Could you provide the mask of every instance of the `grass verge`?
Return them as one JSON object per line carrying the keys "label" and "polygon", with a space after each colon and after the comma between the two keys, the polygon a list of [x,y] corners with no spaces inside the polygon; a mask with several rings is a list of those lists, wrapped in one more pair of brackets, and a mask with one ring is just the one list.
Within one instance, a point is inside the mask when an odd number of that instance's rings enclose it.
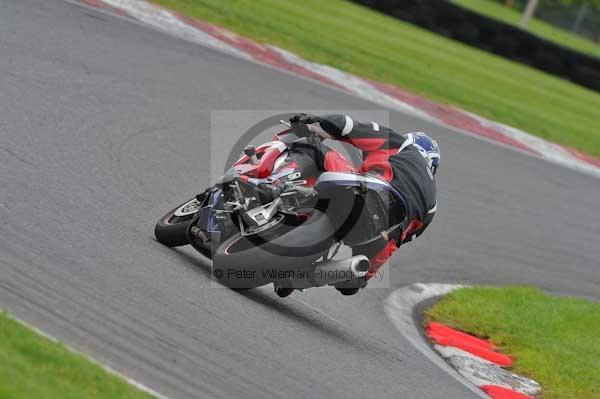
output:
{"label": "grass verge", "polygon": [[81,355],[73,353],[62,345],[43,337],[11,318],[6,313],[0,312],[0,398],[13,399],[29,399],[33,398],[54,399],[73,399],[77,398],[96,399],[149,399],[154,398],[130,385],[118,377],[107,372]]}
{"label": "grass verge", "polygon": [[[595,43],[591,40],[554,26],[542,20],[535,18],[531,20],[527,30],[539,36],[562,45],[600,58],[600,43]],[[454,0],[454,2],[464,7],[498,20],[514,25],[518,25],[521,18],[521,12],[490,0]]]}
{"label": "grass verge", "polygon": [[456,105],[481,115],[525,130],[549,140],[569,145],[596,156],[600,156],[600,94],[526,66],[512,62],[343,0],[305,0],[301,2],[285,0],[150,0],[160,5],[176,10],[186,15],[219,24],[245,36],[290,50],[309,60],[329,65],[368,78],[397,85],[439,101]]}
{"label": "grass verge", "polygon": [[458,329],[488,339],[501,347],[503,352],[515,357],[514,369],[520,374],[532,377],[543,386],[542,397],[556,399],[600,399],[600,310],[600,303],[575,298],[550,296],[535,288],[523,287],[472,287],[454,291],[426,312],[427,319],[441,322]]}

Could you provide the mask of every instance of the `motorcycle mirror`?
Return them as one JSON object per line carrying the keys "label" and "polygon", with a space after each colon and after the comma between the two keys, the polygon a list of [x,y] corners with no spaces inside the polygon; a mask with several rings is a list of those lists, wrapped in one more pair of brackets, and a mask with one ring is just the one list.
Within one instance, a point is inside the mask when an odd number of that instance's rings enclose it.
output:
{"label": "motorcycle mirror", "polygon": [[246,156],[248,156],[251,164],[255,165],[259,163],[258,159],[256,155],[256,150],[254,146],[250,145],[249,145],[245,147],[243,151]]}

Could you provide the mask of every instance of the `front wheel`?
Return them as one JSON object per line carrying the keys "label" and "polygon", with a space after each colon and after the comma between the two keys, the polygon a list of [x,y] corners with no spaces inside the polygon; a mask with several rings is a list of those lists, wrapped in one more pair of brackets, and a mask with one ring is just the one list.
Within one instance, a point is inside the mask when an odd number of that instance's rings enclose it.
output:
{"label": "front wheel", "polygon": [[173,209],[159,219],[155,226],[155,237],[160,243],[169,247],[176,247],[190,244],[187,232],[195,214],[202,205],[197,198],[193,198]]}

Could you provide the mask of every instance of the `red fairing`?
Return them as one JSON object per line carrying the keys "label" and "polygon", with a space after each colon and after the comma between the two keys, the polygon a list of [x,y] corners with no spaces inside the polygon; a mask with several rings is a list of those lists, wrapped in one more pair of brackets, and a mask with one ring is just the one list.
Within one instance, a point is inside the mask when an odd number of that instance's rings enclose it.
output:
{"label": "red fairing", "polygon": [[256,178],[266,178],[272,173],[275,162],[283,151],[280,147],[267,143],[256,148],[256,155],[260,157],[258,164],[254,165],[249,162],[249,157],[245,155],[240,158],[234,165],[235,168],[240,174]]}
{"label": "red fairing", "polygon": [[[270,143],[266,143],[261,145],[256,148],[256,155],[258,156],[262,154],[271,147]],[[249,159],[249,157],[245,155],[241,155],[243,156],[233,165],[235,166],[242,165],[248,163]]]}
{"label": "red fairing", "polygon": [[326,171],[335,172],[357,172],[353,165],[336,150],[331,150],[326,153],[324,163],[324,167]]}
{"label": "red fairing", "polygon": [[370,268],[366,275],[367,280],[373,277],[382,266],[392,255],[398,248],[394,240],[390,240],[384,248],[380,252],[375,255],[371,261]]}

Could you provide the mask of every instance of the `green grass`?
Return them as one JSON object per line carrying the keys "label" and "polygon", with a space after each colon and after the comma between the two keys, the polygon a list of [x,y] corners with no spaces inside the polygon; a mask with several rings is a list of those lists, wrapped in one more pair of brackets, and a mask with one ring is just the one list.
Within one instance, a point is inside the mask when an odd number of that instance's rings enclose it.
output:
{"label": "green grass", "polygon": [[523,129],[546,139],[572,146],[600,157],[600,94],[544,73],[462,44],[360,6],[343,0],[305,0],[301,1],[273,0],[152,0],[156,3],[194,17],[217,23],[243,35],[293,51],[309,60],[326,64],[362,76],[403,87],[442,102],[453,104],[486,117]]}
{"label": "green grass", "polygon": [[118,398],[137,399],[149,399],[153,397],[128,384],[123,380],[107,372],[81,355],[75,354],[64,347],[43,337],[9,317],[0,311],[0,399],[83,399],[114,399]]}
{"label": "green grass", "polygon": [[[528,25],[527,30],[539,36],[563,45],[588,54],[600,57],[600,43],[596,43],[591,40],[554,26],[548,23],[538,19],[532,19]],[[518,25],[521,18],[521,12],[515,9],[512,9],[494,1],[486,0],[454,0],[453,2],[477,12],[513,25]]]}
{"label": "green grass", "polygon": [[456,291],[447,296],[426,313],[428,319],[445,323],[460,330],[490,339],[502,348],[503,352],[516,358],[514,368],[518,373],[532,377],[543,386],[542,397],[550,399],[600,399],[600,303],[572,298],[550,296],[535,288],[521,287],[473,287]]}

